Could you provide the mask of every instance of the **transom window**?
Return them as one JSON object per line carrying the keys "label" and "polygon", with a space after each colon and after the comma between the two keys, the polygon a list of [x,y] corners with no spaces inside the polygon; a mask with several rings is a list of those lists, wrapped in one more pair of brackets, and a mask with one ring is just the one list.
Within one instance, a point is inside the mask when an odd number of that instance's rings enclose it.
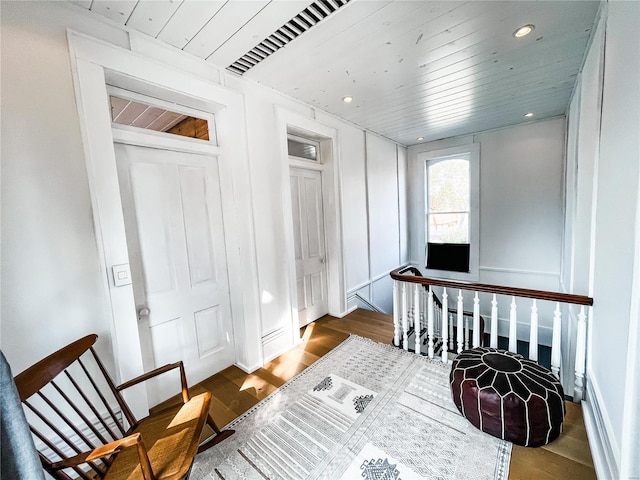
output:
{"label": "transom window", "polygon": [[320,146],[318,142],[308,139],[290,134],[287,137],[287,141],[288,155],[295,158],[309,161],[318,162],[320,161]]}
{"label": "transom window", "polygon": [[109,98],[112,124],[119,127],[140,129],[162,134],[175,135],[215,143],[215,127],[213,115],[191,109],[187,107],[175,105],[134,92],[126,91],[116,87],[109,87]]}

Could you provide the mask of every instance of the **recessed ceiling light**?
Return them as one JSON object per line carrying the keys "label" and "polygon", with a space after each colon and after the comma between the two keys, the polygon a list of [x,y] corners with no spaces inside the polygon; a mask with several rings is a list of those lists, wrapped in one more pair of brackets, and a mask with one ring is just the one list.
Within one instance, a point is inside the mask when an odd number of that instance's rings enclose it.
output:
{"label": "recessed ceiling light", "polygon": [[529,112],[525,114],[524,113],[524,117],[529,118],[534,116],[534,113],[530,112]]}
{"label": "recessed ceiling light", "polygon": [[353,101],[353,97],[351,96],[346,96],[342,98],[343,102],[347,103],[351,103]]}
{"label": "recessed ceiling light", "polygon": [[517,38],[520,38],[525,36],[529,34],[534,31],[535,27],[535,26],[531,24],[527,24],[527,25],[522,26],[517,29],[513,32],[513,36]]}
{"label": "recessed ceiling light", "polygon": [[419,137],[418,136],[417,141],[423,141],[424,139],[424,137]]}

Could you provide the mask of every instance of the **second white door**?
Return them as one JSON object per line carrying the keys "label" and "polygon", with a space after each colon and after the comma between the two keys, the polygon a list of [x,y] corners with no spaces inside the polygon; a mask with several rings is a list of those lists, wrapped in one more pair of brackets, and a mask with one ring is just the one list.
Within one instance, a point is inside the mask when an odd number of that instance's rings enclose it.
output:
{"label": "second white door", "polygon": [[[146,370],[183,359],[190,385],[200,381],[235,362],[225,243],[222,201],[217,157],[116,143],[115,147],[135,299],[139,313],[139,327],[144,365]],[[152,405],[176,393],[177,379],[166,373],[157,382],[148,385],[149,400]]]}
{"label": "second white door", "polygon": [[300,328],[328,313],[325,229],[324,221],[322,185],[322,175],[320,171],[297,168],[290,168],[290,179],[295,255],[298,308]]}

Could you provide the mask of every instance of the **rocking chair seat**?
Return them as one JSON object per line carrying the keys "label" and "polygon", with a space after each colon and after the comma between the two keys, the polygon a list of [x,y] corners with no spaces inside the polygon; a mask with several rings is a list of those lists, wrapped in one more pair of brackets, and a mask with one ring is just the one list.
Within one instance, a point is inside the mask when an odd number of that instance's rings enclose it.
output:
{"label": "rocking chair seat", "polygon": [[[208,391],[192,398],[185,404],[166,409],[142,420],[133,433],[140,433],[144,441],[152,468],[157,480],[176,480],[186,477],[198,448],[199,435],[207,418],[211,396]],[[138,455],[135,449],[129,448],[118,453],[107,473],[105,480],[123,479],[134,480],[144,480]]]}

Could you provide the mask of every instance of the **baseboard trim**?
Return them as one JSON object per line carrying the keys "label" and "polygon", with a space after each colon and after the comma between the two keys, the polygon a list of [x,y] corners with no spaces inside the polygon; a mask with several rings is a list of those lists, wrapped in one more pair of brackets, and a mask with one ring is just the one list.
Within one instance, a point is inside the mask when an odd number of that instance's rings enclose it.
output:
{"label": "baseboard trim", "polygon": [[263,362],[267,363],[286,351],[287,350],[292,347],[291,328],[287,325],[283,325],[271,331],[262,337]]}
{"label": "baseboard trim", "polygon": [[607,427],[609,423],[605,414],[600,407],[601,399],[598,388],[592,378],[588,378],[586,386],[586,400],[582,402],[584,420],[597,478],[619,478],[619,469],[615,457],[616,447],[611,443],[610,436],[607,432],[611,430]]}
{"label": "baseboard trim", "polygon": [[[328,315],[338,318],[343,318],[354,310],[353,308],[347,308],[347,310],[340,312],[328,312]],[[347,306],[348,304],[348,298],[347,300]]]}
{"label": "baseboard trim", "polygon": [[[351,307],[347,310],[347,311],[345,316],[349,314],[358,309],[358,307],[359,306],[355,305]],[[355,295],[352,297],[355,298]]]}
{"label": "baseboard trim", "polygon": [[236,362],[235,365],[237,367],[247,374],[250,374],[259,369],[263,365],[257,364],[252,367],[250,367],[241,362]]}

